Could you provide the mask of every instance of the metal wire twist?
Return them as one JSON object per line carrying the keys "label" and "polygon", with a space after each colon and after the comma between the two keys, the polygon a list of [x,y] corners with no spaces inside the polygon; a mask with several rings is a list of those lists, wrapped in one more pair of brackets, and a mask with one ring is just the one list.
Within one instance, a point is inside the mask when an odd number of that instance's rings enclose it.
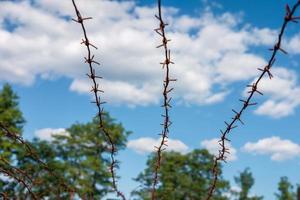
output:
{"label": "metal wire twist", "polygon": [[172,123],[170,120],[169,111],[171,107],[172,107],[170,103],[172,99],[168,94],[175,88],[170,88],[170,83],[177,80],[170,78],[170,64],[174,64],[171,59],[171,52],[168,46],[168,42],[171,40],[166,38],[165,28],[168,24],[164,22],[162,15],[161,0],[158,0],[158,15],[154,15],[159,21],[159,28],[156,28],[155,31],[162,39],[162,43],[156,47],[164,49],[164,57],[165,57],[164,61],[160,63],[165,71],[165,76],[163,86],[163,102],[162,106],[164,109],[164,113],[162,114],[163,120],[162,127],[163,125],[163,130],[159,135],[161,136],[161,140],[158,146],[155,146],[156,150],[156,164],[154,170],[151,195],[152,200],[156,199],[156,187],[158,183],[158,171],[159,171],[162,159],[162,152],[166,149],[169,132],[169,128]]}
{"label": "metal wire twist", "polygon": [[84,38],[81,43],[82,44],[86,46],[87,52],[87,57],[83,58],[85,59],[85,63],[87,63],[89,68],[89,74],[87,74],[92,83],[92,87],[91,91],[94,95],[94,99],[95,99],[92,103],[96,105],[98,112],[97,111],[97,116],[99,119],[99,130],[103,132],[110,146],[110,153],[111,163],[109,167],[110,175],[111,173],[112,183],[112,187],[117,196],[122,198],[124,200],[126,199],[124,194],[118,189],[117,183],[117,179],[116,175],[115,170],[118,164],[115,158],[115,155],[117,151],[117,149],[112,137],[109,132],[104,125],[104,110],[102,106],[105,102],[100,98],[100,93],[101,93],[105,92],[99,88],[99,84],[97,83],[97,79],[102,79],[102,77],[96,75],[96,73],[93,65],[95,64],[100,65],[100,63],[94,60],[94,55],[92,55],[91,46],[95,49],[97,49],[98,48],[89,41],[87,33],[84,23],[84,21],[91,19],[93,18],[89,17],[82,17],[82,16],[76,5],[75,0],[71,0],[73,4],[77,18],[72,20],[80,24],[83,32]]}
{"label": "metal wire twist", "polygon": [[277,41],[273,48],[269,49],[272,53],[267,65],[263,68],[257,68],[261,73],[256,81],[250,85],[246,86],[250,88],[248,99],[242,99],[239,100],[244,104],[239,111],[234,110],[232,109],[235,115],[229,123],[225,121],[225,126],[226,124],[225,130],[221,130],[221,137],[219,141],[219,144],[221,148],[219,151],[219,155],[215,158],[213,167],[212,171],[213,175],[213,179],[207,195],[206,200],[211,199],[216,188],[217,181],[220,173],[218,170],[218,165],[220,161],[226,162],[226,154],[230,153],[228,148],[226,146],[225,142],[230,140],[228,139],[228,135],[233,129],[237,127],[236,123],[238,120],[241,124],[245,123],[240,119],[245,110],[250,106],[258,105],[256,103],[251,101],[255,93],[259,93],[257,94],[262,95],[264,94],[258,90],[258,86],[263,77],[267,74],[271,80],[273,76],[270,71],[276,60],[276,56],[279,50],[286,55],[288,53],[281,47],[282,41],[283,36],[288,23],[293,22],[297,23],[300,18],[293,16],[296,10],[300,4],[300,0],[298,0],[292,8],[292,9],[286,4],[286,13],[284,17],[284,21],[281,27],[278,37]]}

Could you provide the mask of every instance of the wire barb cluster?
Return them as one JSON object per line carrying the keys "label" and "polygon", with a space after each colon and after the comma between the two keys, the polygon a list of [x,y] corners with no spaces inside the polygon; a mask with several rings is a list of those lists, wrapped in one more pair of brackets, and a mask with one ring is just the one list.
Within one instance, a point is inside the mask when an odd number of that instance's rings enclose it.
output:
{"label": "wire barb cluster", "polygon": [[1,196],[3,200],[9,200],[8,196],[5,192],[1,192],[0,194],[0,198]]}
{"label": "wire barb cluster", "polygon": [[[3,133],[5,137],[9,139],[13,140],[13,142],[17,143],[25,147],[26,152],[26,156],[30,158],[34,161],[52,176],[56,178],[59,180],[59,184],[65,189],[63,190],[70,193],[74,192],[74,189],[70,188],[61,177],[60,177],[43,161],[40,158],[29,143],[24,140],[20,135],[9,130],[9,128],[1,122],[0,123],[0,130],[2,135]],[[0,173],[10,177],[15,180],[26,188],[33,199],[37,199],[36,195],[32,192],[31,188],[35,185],[39,184],[38,180],[34,180],[30,177],[29,173],[16,167],[11,165],[4,157],[0,157]],[[6,198],[5,193],[1,193],[0,195],[2,195],[4,199]]]}
{"label": "wire barb cluster", "polygon": [[33,149],[30,144],[25,141],[19,134],[12,132],[2,123],[0,121],[0,127],[1,133],[5,133],[3,134],[8,138],[13,140],[13,141],[18,143],[25,147],[27,152],[27,156],[31,157],[33,159],[44,167],[45,169],[50,170],[45,162],[42,161],[37,154]]}
{"label": "wire barb cluster", "polygon": [[[33,187],[35,183],[33,179],[24,171],[20,169],[10,165],[9,161],[8,161],[4,158],[1,155],[0,160],[0,173],[4,175],[13,179],[25,187],[30,195],[31,195],[32,199],[36,200],[38,199],[36,195],[32,190],[32,186]],[[6,193],[2,193],[3,199],[8,198]]]}
{"label": "wire barb cluster", "polygon": [[162,17],[161,0],[158,0],[158,15],[154,15],[159,21],[160,23],[159,28],[156,28],[155,31],[162,39],[162,43],[156,47],[159,48],[163,48],[164,50],[164,55],[165,59],[164,61],[159,64],[161,64],[163,69],[165,69],[165,76],[163,86],[163,103],[162,107],[164,108],[164,112],[162,115],[163,119],[163,123],[160,125],[164,126],[162,131],[159,135],[161,136],[161,141],[159,145],[160,146],[155,146],[157,157],[156,164],[154,169],[153,182],[152,188],[151,195],[152,200],[156,199],[155,195],[156,191],[156,186],[158,183],[158,171],[159,171],[162,159],[162,153],[166,148],[168,146],[167,144],[169,132],[169,128],[172,123],[170,120],[169,111],[170,108],[172,107],[170,103],[172,99],[169,95],[169,93],[175,88],[170,88],[170,83],[176,81],[176,79],[174,79],[170,78],[170,65],[175,63],[171,61],[171,52],[168,46],[168,42],[172,41],[166,37],[165,28],[168,24],[164,22]]}
{"label": "wire barb cluster", "polygon": [[216,188],[217,181],[219,176],[218,165],[220,161],[226,162],[226,154],[230,153],[228,148],[226,146],[226,141],[230,142],[228,135],[233,129],[237,127],[236,123],[238,120],[241,124],[245,123],[240,119],[245,110],[250,106],[258,105],[256,103],[251,101],[255,93],[262,95],[264,94],[258,90],[258,86],[263,77],[267,74],[271,80],[273,76],[270,70],[274,64],[276,60],[276,56],[278,51],[280,51],[285,54],[288,53],[281,47],[283,35],[285,31],[286,27],[289,22],[293,22],[297,23],[300,17],[295,17],[294,14],[297,9],[300,5],[300,0],[297,1],[291,10],[290,5],[286,5],[286,14],[278,36],[277,42],[275,44],[273,48],[269,49],[272,53],[267,65],[263,68],[257,68],[261,73],[256,81],[250,85],[246,85],[251,89],[248,91],[249,95],[247,99],[240,99],[243,105],[239,111],[232,110],[235,114],[230,123],[225,122],[226,127],[224,131],[221,129],[221,139],[219,140],[219,144],[221,148],[219,151],[219,155],[215,158],[213,167],[212,171],[213,175],[213,179],[207,195],[206,200],[210,200]]}
{"label": "wire barb cluster", "polygon": [[95,48],[93,49],[99,49],[94,45],[92,44],[88,38],[86,29],[84,24],[84,20],[85,21],[93,18],[91,17],[82,17],[82,16],[76,5],[75,0],[72,0],[73,5],[76,13],[77,19],[71,19],[74,21],[80,24],[84,35],[84,40],[83,38],[81,44],[85,45],[87,50],[87,57],[84,57],[85,61],[85,63],[87,63],[89,67],[89,74],[87,74],[88,78],[90,79],[92,83],[92,87],[91,91],[94,95],[94,99],[95,99],[92,103],[96,105],[98,111],[97,112],[97,116],[99,119],[99,130],[103,132],[105,136],[110,147],[109,147],[111,162],[109,169],[111,175],[112,181],[112,187],[114,192],[116,192],[117,196],[122,198],[124,200],[126,199],[124,194],[120,191],[119,190],[117,186],[117,179],[116,175],[115,170],[118,164],[117,160],[115,159],[115,155],[117,151],[117,149],[112,137],[107,130],[104,125],[104,110],[102,106],[102,104],[107,103],[100,98],[100,93],[101,93],[105,92],[99,88],[99,84],[97,83],[97,79],[102,79],[102,77],[96,75],[95,68],[94,70],[93,64],[101,65],[100,64],[100,63],[94,60],[95,55],[92,55],[91,47]]}
{"label": "wire barb cluster", "polygon": [[[0,156],[0,173],[13,179],[25,187],[33,199],[38,199],[36,195],[32,192],[32,188],[35,182],[34,181],[29,175],[28,173],[16,167],[12,166],[11,166],[10,162],[5,159],[4,157]],[[0,123],[0,127],[1,133],[2,135],[3,133],[6,138],[11,139],[15,142],[19,143],[26,148],[27,152],[30,157],[35,159],[38,163],[42,163],[42,162],[31,148],[29,144],[23,140],[23,138],[17,134],[12,132],[1,122]],[[4,199],[8,198],[6,193],[2,193],[1,195]]]}

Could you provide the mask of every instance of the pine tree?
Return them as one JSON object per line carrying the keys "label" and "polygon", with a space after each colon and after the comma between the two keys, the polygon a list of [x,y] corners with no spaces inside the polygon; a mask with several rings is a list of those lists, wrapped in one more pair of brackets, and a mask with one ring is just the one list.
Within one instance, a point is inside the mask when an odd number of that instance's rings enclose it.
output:
{"label": "pine tree", "polygon": [[[99,121],[95,118],[92,122],[84,123],[76,123],[67,129],[63,134],[55,135],[52,141],[43,141],[36,139],[33,141],[32,145],[39,156],[49,167],[53,171],[52,175],[41,166],[21,152],[18,161],[18,167],[29,172],[34,179],[39,183],[34,186],[34,191],[41,198],[46,198],[55,200],[64,199],[70,199],[72,195],[83,199],[103,199],[111,190],[110,174],[108,169],[110,162],[110,152],[104,135],[99,129]],[[104,125],[111,135],[119,151],[125,147],[129,133],[120,123],[116,123],[106,112],[104,119]],[[18,198],[27,193],[26,188],[15,187],[15,194]]]}
{"label": "pine tree", "polygon": [[294,200],[295,198],[296,197],[294,192],[293,191],[293,186],[289,181],[287,177],[281,177],[281,178],[278,184],[278,188],[279,192],[275,194],[277,200]]}
{"label": "pine tree", "polygon": [[[207,193],[212,177],[211,169],[213,164],[213,156],[206,150],[195,150],[186,154],[181,154],[177,152],[164,152],[160,170],[159,171],[159,179],[161,183],[158,185],[156,197],[162,200],[173,200],[184,199],[188,200],[197,199],[204,199],[207,195]],[[144,172],[140,173],[136,179],[142,186],[137,191],[133,191],[132,194],[140,199],[146,200],[151,199],[150,191],[152,186],[153,172],[155,164],[155,154],[152,154],[147,161],[147,166]],[[217,188],[212,200],[224,200],[228,199],[225,194],[229,189],[229,182],[220,177],[217,183]],[[217,169],[221,172],[221,166]]]}
{"label": "pine tree", "polygon": [[[22,129],[25,122],[22,113],[19,108],[19,104],[18,102],[19,98],[15,92],[14,92],[9,84],[4,84],[2,89],[0,92],[0,124],[11,132],[18,135],[22,135]],[[1,158],[6,160],[9,164],[13,163],[12,159],[16,152],[19,147],[16,142],[13,138],[7,137],[4,130],[0,128],[0,147],[1,145],[0,154]],[[2,176],[0,179],[0,191],[2,192],[10,190],[10,188],[7,188],[8,183],[6,179]],[[0,167],[7,167],[7,163],[0,161]]]}
{"label": "pine tree", "polygon": [[[92,122],[84,124],[76,123],[66,130],[68,134],[64,135],[56,136],[53,141],[54,147],[57,153],[57,157],[61,160],[65,170],[65,178],[69,181],[76,187],[77,193],[82,199],[99,199],[109,192],[110,184],[110,175],[108,170],[110,159],[110,151],[107,143],[107,139],[101,131],[99,131],[99,121],[96,117]],[[118,150],[126,147],[127,137],[131,132],[126,131],[121,123],[116,123],[115,120],[110,117],[108,113],[104,115],[104,125],[111,135],[114,142]]]}
{"label": "pine tree", "polygon": [[255,180],[253,177],[252,173],[251,173],[249,168],[246,168],[244,171],[239,174],[239,176],[235,177],[234,178],[234,179],[236,183],[240,188],[241,189],[239,192],[235,192],[234,195],[238,197],[236,198],[239,200],[260,200],[264,198],[261,196],[250,196],[250,191],[255,182]]}
{"label": "pine tree", "polygon": [[22,133],[22,129],[25,122],[22,113],[19,108],[19,101],[18,103],[19,98],[15,92],[14,92],[9,84],[5,84],[0,92],[0,122],[2,123],[13,132],[20,134]]}

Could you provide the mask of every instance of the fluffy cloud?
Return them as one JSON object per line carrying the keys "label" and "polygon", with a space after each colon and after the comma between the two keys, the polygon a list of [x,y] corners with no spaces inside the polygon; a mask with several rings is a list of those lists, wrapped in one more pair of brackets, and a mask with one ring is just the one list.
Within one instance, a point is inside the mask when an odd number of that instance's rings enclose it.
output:
{"label": "fluffy cloud", "polygon": [[247,152],[255,154],[265,155],[269,155],[271,156],[271,160],[276,161],[282,161],[291,159],[300,156],[300,145],[288,140],[281,139],[280,137],[269,137],[271,138],[267,138],[261,139],[254,143],[249,142],[244,145],[243,149]]}
{"label": "fluffy cloud", "polygon": [[43,128],[45,129],[40,129],[35,131],[34,134],[37,137],[42,140],[44,140],[51,141],[53,136],[56,135],[66,135],[68,134],[64,128],[53,129],[51,128]]}
{"label": "fluffy cloud", "polygon": [[[158,146],[161,140],[160,138],[156,139],[148,137],[142,137],[142,138],[131,140],[127,143],[127,147],[141,154],[152,152],[155,150],[154,146]],[[181,141],[179,140],[172,139],[168,139],[168,143],[167,141],[168,146],[166,150],[169,151],[174,151],[182,153],[186,153],[188,150],[188,146]]]}
{"label": "fluffy cloud", "polygon": [[[209,104],[222,101],[227,95],[229,90],[221,86],[241,80],[249,80],[255,77],[256,73],[255,69],[265,63],[264,58],[250,52],[252,46],[270,46],[275,40],[275,31],[265,28],[261,29],[247,25],[241,26],[239,17],[226,13],[216,16],[208,9],[198,16],[179,15],[178,9],[167,7],[164,12],[169,23],[168,35],[172,40],[171,47],[175,65],[171,67],[171,75],[179,80],[175,84],[174,96],[180,102],[187,104]],[[84,47],[80,47],[79,41],[82,36],[80,28],[69,18],[75,14],[72,5],[69,1],[51,0],[40,0],[31,2],[27,0],[18,2],[6,1],[0,2],[0,80],[29,85],[34,83],[37,76],[46,79],[61,77],[66,77],[73,80],[70,89],[80,93],[88,91],[88,83],[84,79],[87,68],[83,63]],[[155,104],[159,102],[163,73],[159,63],[163,58],[161,49],[154,48],[161,41],[153,30],[158,23],[153,16],[156,12],[156,7],[138,6],[132,1],[82,1],[77,1],[84,16],[92,16],[94,20],[87,21],[87,27],[91,41],[101,49],[95,53],[102,66],[97,71],[106,79],[101,84],[106,91],[104,95],[107,100],[114,104],[125,104],[130,106]]]}
{"label": "fluffy cloud", "polygon": [[[161,89],[154,86],[146,84],[143,85],[142,88],[137,88],[137,87],[126,82],[117,81],[113,82],[106,80],[101,81],[102,88],[105,92],[105,96],[104,94],[105,99],[108,99],[110,103],[118,104],[123,103],[133,107],[137,105],[146,105],[153,102],[157,103],[158,99],[155,98],[155,94]],[[88,82],[88,80],[79,79],[75,79],[72,83],[70,87],[71,90],[74,91],[81,93],[86,93],[90,91],[91,87],[90,82]]]}
{"label": "fluffy cloud", "polygon": [[[204,140],[201,142],[201,146],[206,149],[212,154],[217,156],[219,152],[220,147],[219,142],[220,139],[216,138],[209,140]],[[229,150],[230,150],[230,154],[227,155],[227,161],[233,161],[237,159],[237,151],[230,143],[226,142],[226,145]]]}
{"label": "fluffy cloud", "polygon": [[300,44],[300,34],[298,34],[294,36],[287,41],[285,41],[284,45],[287,51],[292,54],[299,54],[300,52],[299,46]]}

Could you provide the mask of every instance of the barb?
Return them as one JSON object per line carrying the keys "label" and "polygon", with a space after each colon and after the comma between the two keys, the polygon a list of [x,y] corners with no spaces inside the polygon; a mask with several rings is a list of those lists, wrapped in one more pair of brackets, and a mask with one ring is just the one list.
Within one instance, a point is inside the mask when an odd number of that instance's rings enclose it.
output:
{"label": "barb", "polygon": [[241,99],[240,101],[244,104],[239,111],[232,110],[235,114],[230,123],[225,122],[226,126],[224,131],[221,130],[221,138],[219,142],[220,147],[219,154],[215,159],[212,172],[213,174],[213,180],[208,192],[206,200],[210,200],[216,188],[216,184],[218,179],[219,174],[218,167],[218,163],[221,161],[226,162],[226,154],[230,153],[228,148],[226,146],[225,142],[230,140],[228,139],[228,135],[233,129],[237,127],[236,123],[238,121],[244,124],[241,119],[241,117],[244,112],[249,106],[253,106],[257,104],[252,102],[251,101],[255,93],[262,95],[264,95],[257,89],[259,84],[262,78],[267,74],[271,80],[273,76],[270,70],[275,62],[278,51],[280,51],[285,54],[288,53],[281,47],[283,35],[287,26],[288,22],[293,22],[297,23],[300,18],[293,16],[296,10],[300,5],[300,0],[297,0],[297,3],[291,8],[286,4],[286,14],[276,43],[273,48],[269,49],[272,53],[267,65],[263,68],[257,68],[261,73],[256,81],[252,85],[247,85],[250,89],[248,98],[245,100]]}
{"label": "barb", "polygon": [[5,192],[1,192],[0,195],[0,197],[4,198],[2,199],[5,200],[9,200],[8,196]]}
{"label": "barb", "polygon": [[12,132],[1,122],[0,123],[0,131],[1,129],[6,137],[11,139],[25,147],[29,157],[33,158],[33,160],[34,160],[40,164],[44,166],[43,167],[49,170],[50,170],[47,166],[47,164],[42,161],[36,153],[31,147],[30,144],[25,141],[19,134]]}
{"label": "barb", "polygon": [[93,19],[90,17],[85,17],[87,18],[82,17],[82,16],[76,5],[75,0],[72,0],[73,5],[76,13],[77,19],[71,19],[74,21],[80,24],[83,32],[84,38],[81,43],[85,45],[87,50],[88,55],[84,58],[89,67],[89,74],[87,74],[92,83],[92,87],[91,91],[94,95],[95,100],[91,103],[94,103],[98,109],[97,116],[99,119],[99,128],[104,134],[110,146],[110,151],[111,163],[109,167],[110,175],[111,173],[112,183],[112,187],[117,196],[122,198],[124,200],[126,199],[124,194],[118,189],[117,184],[115,169],[117,166],[117,162],[115,158],[115,155],[117,151],[116,145],[115,145],[112,137],[107,130],[104,125],[103,114],[104,114],[104,110],[102,106],[105,102],[102,101],[99,93],[103,93],[104,91],[100,89],[96,79],[102,79],[102,77],[96,75],[93,65],[94,64],[100,65],[100,63],[94,60],[94,56],[91,51],[91,47],[97,49],[97,47],[91,43],[89,39],[88,40],[87,32],[84,23],[85,20]]}
{"label": "barb", "polygon": [[[21,170],[13,168],[7,170],[3,168],[0,168],[0,173],[1,173],[15,180],[19,183],[23,185],[27,190],[31,196],[34,200],[38,200],[37,196],[35,195],[31,189],[30,183],[26,183],[28,182],[23,178],[25,177],[21,178],[17,175],[15,174],[18,174]],[[4,193],[1,195],[5,198],[7,198],[7,195]],[[17,170],[17,172],[14,171]]]}
{"label": "barb", "polygon": [[21,136],[17,134],[12,132],[1,122],[0,123],[0,130],[2,130],[6,137],[10,138],[17,142],[18,142],[23,145],[25,146],[28,151],[33,153],[31,148],[30,148],[29,144],[26,143]]}
{"label": "barb", "polygon": [[158,15],[154,16],[159,20],[159,24],[160,22],[159,28],[156,28],[155,31],[162,39],[162,44],[156,47],[159,48],[163,48],[164,50],[164,55],[165,59],[164,61],[159,64],[161,64],[163,69],[165,69],[165,76],[163,86],[163,103],[162,107],[164,108],[164,114],[162,114],[163,119],[163,123],[160,125],[164,126],[162,131],[159,135],[161,136],[161,141],[159,145],[160,146],[155,146],[156,150],[157,158],[155,167],[154,171],[151,195],[152,200],[156,199],[155,194],[156,196],[156,187],[158,183],[158,171],[159,171],[162,159],[162,153],[166,148],[168,146],[167,143],[169,132],[169,128],[172,123],[170,120],[169,113],[169,109],[172,107],[170,103],[172,99],[169,95],[169,93],[175,88],[170,88],[170,83],[176,81],[176,79],[174,79],[170,78],[170,64],[174,64],[171,60],[171,52],[168,46],[168,42],[170,42],[170,39],[167,39],[165,31],[165,26],[169,25],[164,22],[162,17],[161,0],[158,0]]}
{"label": "barb", "polygon": [[[0,129],[4,134],[7,138],[11,139],[15,142],[20,144],[26,148],[27,153],[26,157],[27,155],[29,157],[42,166],[42,168],[46,171],[52,176],[53,176],[59,180],[59,184],[63,187],[66,192],[73,192],[74,189],[71,189],[65,182],[62,178],[55,174],[53,169],[49,168],[47,164],[39,158],[38,154],[34,151],[30,144],[23,139],[19,134],[12,132],[1,122],[0,123]],[[12,166],[9,165],[11,164],[4,158],[0,157],[0,161],[1,161],[5,164],[11,167],[11,169],[17,172],[23,176],[21,177],[26,177],[30,182],[35,183],[36,181],[31,178],[28,173],[22,170]]]}
{"label": "barb", "polygon": [[[20,175],[24,178],[28,179],[29,182],[34,183],[34,180],[24,171],[16,167],[10,165],[10,164],[6,159],[1,156],[0,157],[0,161],[4,163],[2,164],[6,164],[5,165],[10,167],[12,172],[13,172]],[[1,166],[3,169],[4,167],[3,165],[3,167]]]}

